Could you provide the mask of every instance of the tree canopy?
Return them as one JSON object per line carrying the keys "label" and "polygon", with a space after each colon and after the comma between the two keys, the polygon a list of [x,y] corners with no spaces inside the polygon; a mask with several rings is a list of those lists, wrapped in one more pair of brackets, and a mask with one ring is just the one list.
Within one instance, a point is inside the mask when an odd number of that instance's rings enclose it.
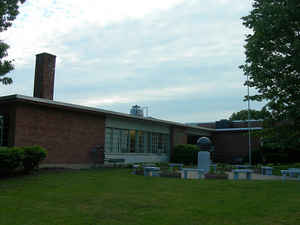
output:
{"label": "tree canopy", "polygon": [[[269,112],[263,109],[264,110],[252,110],[251,108],[250,113],[251,117],[249,118],[257,120],[261,119],[265,119],[269,117]],[[245,109],[238,112],[233,113],[229,118],[229,120],[233,121],[234,120],[248,120],[248,110]]]}
{"label": "tree canopy", "polygon": [[[300,4],[299,0],[253,0],[253,8],[249,15],[242,18],[244,26],[252,30],[252,33],[247,35],[245,48],[246,60],[244,65],[240,66],[244,73],[250,79],[244,84],[250,87],[253,87],[259,92],[249,98],[252,100],[263,101],[267,102],[265,108],[271,112],[271,119],[277,123],[288,126],[288,129],[279,129],[268,131],[268,135],[273,137],[277,135],[282,137],[287,135],[279,135],[281,130],[287,131],[291,134],[286,136],[292,137],[295,138],[294,143],[300,147],[300,138],[299,134],[300,120],[300,28]],[[289,121],[286,123],[280,123],[280,121]]]}
{"label": "tree canopy", "polygon": [[[15,20],[19,12],[19,4],[25,2],[25,0],[1,0],[0,3],[0,32],[2,32],[12,25],[12,21]],[[8,84],[12,83],[12,79],[10,77],[4,76],[9,72],[14,69],[14,67],[12,63],[12,60],[7,60],[5,59],[8,55],[7,51],[9,47],[9,45],[0,40],[0,83],[7,84]]]}

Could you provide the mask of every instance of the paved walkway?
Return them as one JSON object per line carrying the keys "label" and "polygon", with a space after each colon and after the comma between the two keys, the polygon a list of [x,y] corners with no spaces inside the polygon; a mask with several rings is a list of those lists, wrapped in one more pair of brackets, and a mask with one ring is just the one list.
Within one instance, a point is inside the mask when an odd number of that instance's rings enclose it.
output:
{"label": "paved walkway", "polygon": [[[282,178],[281,176],[269,175],[265,175],[254,173],[252,173],[252,180],[281,180]],[[239,179],[246,179],[246,174],[244,173],[240,173],[239,175]],[[233,172],[228,172],[229,176],[229,179],[233,179]],[[287,177],[287,179],[291,179],[289,178]]]}
{"label": "paved walkway", "polygon": [[[281,176],[269,175],[265,175],[254,173],[252,173],[252,180],[282,180],[282,178]],[[198,173],[196,172],[189,172],[188,175],[188,179],[198,179]],[[242,173],[239,174],[239,179],[241,180],[245,180],[246,178],[246,174]],[[229,173],[229,179],[232,180],[233,180],[233,172],[227,172],[228,175]],[[288,177],[287,175],[286,180],[297,180],[297,178]],[[181,178],[183,178],[183,173],[181,173]]]}

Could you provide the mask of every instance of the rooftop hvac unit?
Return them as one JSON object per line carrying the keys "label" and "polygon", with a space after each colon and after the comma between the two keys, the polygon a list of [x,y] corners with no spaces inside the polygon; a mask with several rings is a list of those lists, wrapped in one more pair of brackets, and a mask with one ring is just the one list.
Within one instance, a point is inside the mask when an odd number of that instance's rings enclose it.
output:
{"label": "rooftop hvac unit", "polygon": [[133,105],[130,111],[130,114],[133,115],[141,117],[144,117],[143,111],[141,107],[137,105],[134,106]]}

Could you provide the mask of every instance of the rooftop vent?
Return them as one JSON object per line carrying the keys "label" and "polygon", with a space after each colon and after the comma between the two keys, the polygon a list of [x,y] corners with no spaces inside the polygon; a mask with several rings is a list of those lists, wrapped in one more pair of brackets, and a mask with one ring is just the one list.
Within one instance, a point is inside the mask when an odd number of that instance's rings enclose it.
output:
{"label": "rooftop vent", "polygon": [[134,107],[133,105],[130,111],[130,114],[133,115],[141,117],[144,117],[143,109],[139,106],[138,105],[134,105]]}

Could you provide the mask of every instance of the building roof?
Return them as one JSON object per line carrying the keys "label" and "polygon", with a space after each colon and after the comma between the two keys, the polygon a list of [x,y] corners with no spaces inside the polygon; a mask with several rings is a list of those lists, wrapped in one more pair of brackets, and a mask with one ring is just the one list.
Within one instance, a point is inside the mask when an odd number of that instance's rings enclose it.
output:
{"label": "building roof", "polygon": [[252,130],[262,130],[262,127],[249,127],[251,128],[245,127],[247,128],[219,128],[214,130],[217,131],[248,131],[249,129]]}
{"label": "building roof", "polygon": [[33,104],[44,105],[51,107],[66,109],[77,111],[87,112],[101,114],[105,114],[110,115],[115,117],[126,118],[130,119],[147,121],[169,125],[195,129],[205,131],[215,131],[215,129],[213,129],[202,127],[191,125],[187,125],[183,123],[176,122],[158,119],[151,117],[141,117],[129,114],[117,112],[91,107],[73,104],[56,101],[51,100],[42,98],[38,98],[15,94],[17,95],[13,95],[5,96],[0,97],[0,103],[5,102],[24,102]]}

